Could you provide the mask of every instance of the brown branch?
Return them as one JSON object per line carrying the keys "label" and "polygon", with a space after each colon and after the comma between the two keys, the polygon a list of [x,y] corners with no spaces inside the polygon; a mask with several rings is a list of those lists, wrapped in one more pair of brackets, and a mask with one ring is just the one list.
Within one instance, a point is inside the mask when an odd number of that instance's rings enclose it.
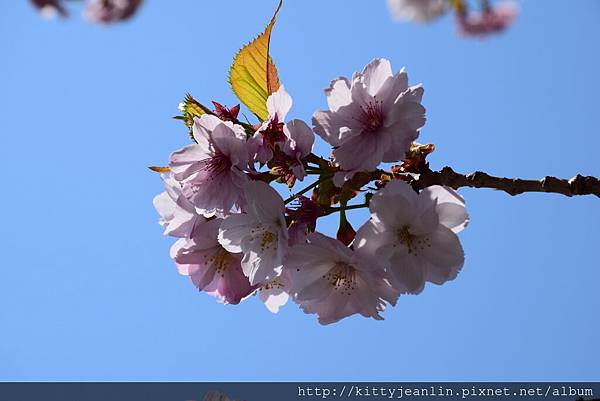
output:
{"label": "brown branch", "polygon": [[492,176],[480,171],[465,175],[455,172],[451,167],[445,167],[438,172],[428,170],[420,174],[419,178],[413,182],[413,186],[419,189],[425,188],[434,185],[442,185],[451,187],[457,189],[462,187],[483,188],[487,188],[500,190],[514,196],[526,192],[536,192],[555,193],[568,196],[581,195],[595,195],[600,198],[600,180],[595,177],[578,175],[570,179],[560,179],[548,176],[540,180],[530,180],[507,178],[503,178]]}

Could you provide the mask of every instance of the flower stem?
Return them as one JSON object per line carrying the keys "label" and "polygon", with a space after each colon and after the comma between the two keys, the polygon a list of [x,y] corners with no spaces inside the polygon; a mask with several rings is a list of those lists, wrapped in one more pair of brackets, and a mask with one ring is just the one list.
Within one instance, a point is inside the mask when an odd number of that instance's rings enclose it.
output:
{"label": "flower stem", "polygon": [[316,187],[318,185],[324,181],[330,178],[331,177],[325,177],[327,178],[322,178],[318,180],[317,180],[303,189],[296,193],[291,196],[284,201],[284,204],[287,204],[295,199],[301,195]]}

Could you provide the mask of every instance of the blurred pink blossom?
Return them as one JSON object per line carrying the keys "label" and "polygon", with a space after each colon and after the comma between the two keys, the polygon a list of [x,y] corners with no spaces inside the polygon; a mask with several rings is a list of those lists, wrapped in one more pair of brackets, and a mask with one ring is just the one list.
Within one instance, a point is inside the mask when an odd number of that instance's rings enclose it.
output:
{"label": "blurred pink blossom", "polygon": [[52,17],[58,14],[63,17],[66,17],[68,14],[67,10],[65,9],[60,0],[30,0],[34,7],[38,9],[42,15],[48,17]]}
{"label": "blurred pink blossom", "polygon": [[429,22],[443,15],[449,8],[449,2],[445,0],[387,0],[388,6],[395,19],[402,21],[415,21],[421,23]]}
{"label": "blurred pink blossom", "polygon": [[491,7],[487,8],[480,12],[471,11],[465,14],[458,14],[458,30],[463,36],[481,37],[496,33],[502,32],[513,23],[518,13],[518,8],[513,2],[504,2]]}
{"label": "blurred pink blossom", "polygon": [[85,14],[86,18],[93,22],[97,23],[108,24],[129,19],[134,15],[144,0],[93,0],[87,7]]}

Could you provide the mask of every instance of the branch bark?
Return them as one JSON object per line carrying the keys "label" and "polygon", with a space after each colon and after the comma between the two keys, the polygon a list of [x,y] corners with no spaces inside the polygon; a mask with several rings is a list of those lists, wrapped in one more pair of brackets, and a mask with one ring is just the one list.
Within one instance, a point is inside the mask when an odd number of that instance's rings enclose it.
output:
{"label": "branch bark", "polygon": [[465,175],[455,172],[451,167],[445,167],[438,172],[429,170],[420,174],[419,178],[413,182],[413,186],[419,189],[425,188],[434,185],[443,185],[457,189],[462,187],[483,188],[488,188],[503,191],[513,196],[528,192],[535,192],[556,193],[571,197],[577,195],[594,195],[600,198],[600,180],[595,177],[578,175],[570,179],[563,179],[547,176],[540,180],[527,180],[515,178],[506,178],[496,177],[480,171]]}

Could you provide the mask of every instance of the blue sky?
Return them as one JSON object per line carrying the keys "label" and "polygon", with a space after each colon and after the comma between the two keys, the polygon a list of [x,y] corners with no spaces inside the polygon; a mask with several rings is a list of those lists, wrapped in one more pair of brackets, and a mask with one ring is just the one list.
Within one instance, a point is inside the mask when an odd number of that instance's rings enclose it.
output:
{"label": "blue sky", "polygon": [[[0,80],[0,152],[4,181],[0,206],[4,222],[0,245],[0,380],[600,380],[597,335],[600,331],[599,296],[600,199],[590,197],[568,198],[559,195],[529,194],[513,197],[490,190],[463,190],[472,224],[461,235],[467,261],[458,279],[441,287],[429,285],[421,295],[402,297],[381,323],[356,316],[325,328],[292,304],[273,317],[256,298],[235,307],[220,305],[178,275],[167,254],[172,240],[161,235],[151,198],[163,189],[158,177],[145,166],[166,163],[168,153],[189,142],[184,126],[170,118],[186,91],[205,102],[236,103],[226,83],[227,69],[236,50],[261,30],[277,1],[150,1],[130,23],[106,28],[84,23],[75,4],[73,19],[46,22],[23,0],[0,4]],[[449,165],[461,172],[482,170],[495,175],[537,178],[548,174],[568,178],[578,173],[600,176],[598,123],[600,1],[521,1],[521,16],[506,34],[485,41],[460,39],[449,17],[429,26],[395,23],[381,0],[287,0],[273,35],[272,52],[284,84],[295,100],[289,117],[309,120],[314,111],[327,106],[322,90],[334,78],[360,69],[375,57],[387,57],[396,70],[405,65],[412,83],[424,83],[428,119],[420,140],[437,144],[431,167]],[[331,235],[331,224],[320,227]]]}

